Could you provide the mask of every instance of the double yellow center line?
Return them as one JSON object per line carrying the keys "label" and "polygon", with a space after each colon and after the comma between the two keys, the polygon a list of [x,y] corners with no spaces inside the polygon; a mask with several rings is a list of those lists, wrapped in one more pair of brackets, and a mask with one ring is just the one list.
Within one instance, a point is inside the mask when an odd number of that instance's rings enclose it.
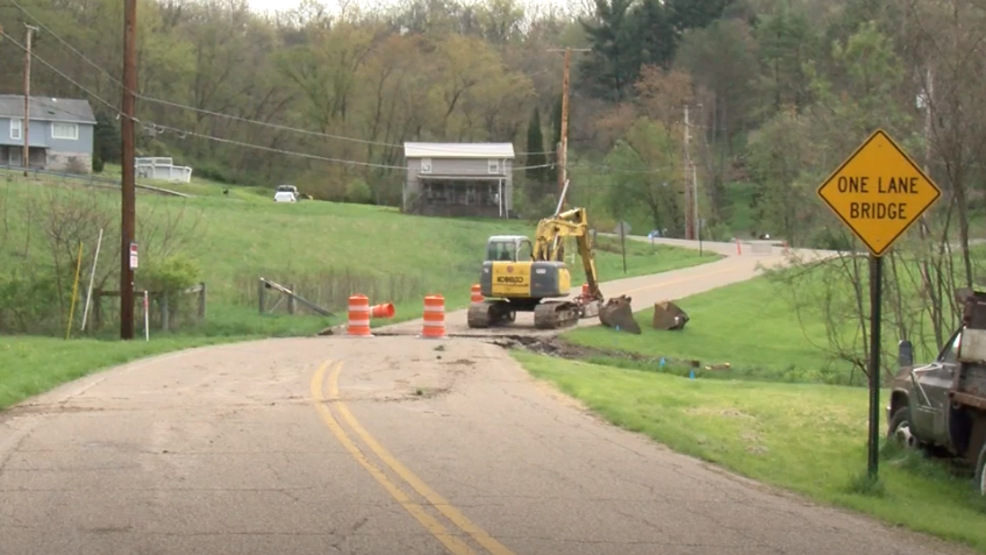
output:
{"label": "double yellow center line", "polygon": [[[402,464],[364,429],[346,405],[340,400],[338,381],[343,365],[342,361],[334,362],[330,360],[320,366],[310,382],[313,404],[327,426],[343,446],[370,475],[430,533],[454,555],[478,555],[472,548],[429,513],[425,507],[429,506],[441,513],[455,526],[470,536],[492,555],[516,555],[468,519],[458,510]],[[426,500],[427,504],[417,503],[364,454],[333,415],[327,404],[327,400],[331,400],[343,419],[362,442],[366,444],[372,452],[404,482]],[[328,399],[324,395],[326,371],[331,367],[328,379]]]}

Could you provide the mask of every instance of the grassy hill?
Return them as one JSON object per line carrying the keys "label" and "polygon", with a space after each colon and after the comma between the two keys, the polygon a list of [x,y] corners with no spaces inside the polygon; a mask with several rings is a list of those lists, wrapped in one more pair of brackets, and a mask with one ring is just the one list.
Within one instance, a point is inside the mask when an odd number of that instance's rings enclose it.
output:
{"label": "grassy hill", "polygon": [[[378,324],[420,317],[423,295],[439,293],[445,295],[449,309],[465,306],[478,273],[488,235],[533,233],[533,224],[517,220],[440,219],[405,215],[392,208],[313,201],[290,204],[273,203],[271,189],[231,187],[227,197],[222,185],[197,179],[186,185],[155,184],[193,194],[192,198],[170,197],[144,191],[138,192],[137,240],[141,251],[136,287],[153,286],[148,280],[177,279],[207,283],[207,315],[203,323],[194,319],[194,296],[184,296],[172,310],[177,329],[169,335],[158,328],[156,307],[152,307],[151,341],[176,334],[194,339],[310,335],[326,326],[344,321],[346,301],[351,293],[366,293],[373,303],[394,302],[398,317]],[[62,178],[26,180],[10,172],[0,178],[0,332],[64,337],[69,312],[80,240],[83,244],[78,301],[74,310],[73,336],[81,336],[78,330],[99,229],[105,232],[96,272],[96,287],[110,292],[119,289],[119,191]],[[595,257],[603,281],[672,270],[715,260],[714,256],[699,257],[697,251],[627,242],[627,274],[623,273],[618,241],[600,237]],[[299,305],[294,316],[286,314],[286,302],[281,302],[270,314],[260,315],[257,301],[258,277],[294,286],[305,298],[338,314],[337,318],[324,318]],[[102,302],[102,329],[84,335],[104,340],[118,335],[117,300],[109,297]],[[13,370],[33,367],[31,360],[8,341],[8,347],[0,350],[0,366]],[[44,340],[33,339],[29,351],[43,350]],[[268,290],[268,307],[274,305],[280,296]],[[577,287],[583,282],[576,265],[572,271]],[[138,302],[138,333],[143,334],[141,308]],[[91,365],[102,364],[97,356]]]}

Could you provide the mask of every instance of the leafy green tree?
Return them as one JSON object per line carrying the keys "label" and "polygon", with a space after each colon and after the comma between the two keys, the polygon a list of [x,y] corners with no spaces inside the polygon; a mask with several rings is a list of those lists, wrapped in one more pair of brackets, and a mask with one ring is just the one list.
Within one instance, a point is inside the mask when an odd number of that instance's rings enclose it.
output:
{"label": "leafy green tree", "polygon": [[805,169],[811,165],[814,146],[810,120],[791,109],[779,113],[751,135],[748,148],[749,166],[752,178],[757,188],[751,206],[754,211],[754,220],[758,231],[783,236],[791,245],[800,245],[810,231],[810,225],[818,208],[811,183],[804,183]]}
{"label": "leafy green tree", "polygon": [[804,68],[805,61],[816,58],[819,53],[818,39],[804,9],[795,8],[782,4],[777,11],[762,18],[758,24],[755,32],[765,79],[763,84],[764,102],[769,98],[771,111],[776,112],[789,103],[800,110],[809,103],[809,80]]}
{"label": "leafy green tree", "polygon": [[94,130],[94,137],[93,154],[94,160],[98,159],[103,163],[108,162],[117,164],[121,162],[121,134],[116,119],[110,116],[104,112],[100,111],[96,117],[97,123]]}
{"label": "leafy green tree", "polygon": [[547,158],[545,151],[539,108],[535,106],[532,112],[530,120],[528,125],[526,149],[527,150],[526,163],[528,167],[526,174],[529,179],[535,182],[539,182],[546,181],[546,168],[542,167],[546,164]]}
{"label": "leafy green tree", "polygon": [[583,75],[587,76],[582,84],[593,96],[613,102],[620,102],[632,96],[632,86],[636,78],[640,63],[639,27],[633,17],[633,0],[595,0],[595,21],[591,23],[580,21],[589,38],[593,51],[582,60],[579,65]]}
{"label": "leafy green tree", "polygon": [[639,71],[642,66],[654,66],[667,69],[673,61],[677,43],[672,20],[662,0],[645,0],[635,9],[634,18],[637,22],[636,38],[640,49],[636,65],[635,73],[639,76]]}
{"label": "leafy green tree", "polygon": [[624,218],[639,210],[644,210],[649,223],[656,229],[668,229],[669,233],[680,235],[684,229],[684,219],[682,203],[684,177],[680,153],[680,145],[672,132],[659,123],[654,122],[645,117],[640,117],[605,158],[606,164],[615,169],[612,174],[608,198],[609,209],[615,217]]}
{"label": "leafy green tree", "polygon": [[736,0],[667,0],[666,5],[669,15],[669,19],[679,39],[685,31],[691,29],[703,29],[724,16],[727,10],[734,4]]}

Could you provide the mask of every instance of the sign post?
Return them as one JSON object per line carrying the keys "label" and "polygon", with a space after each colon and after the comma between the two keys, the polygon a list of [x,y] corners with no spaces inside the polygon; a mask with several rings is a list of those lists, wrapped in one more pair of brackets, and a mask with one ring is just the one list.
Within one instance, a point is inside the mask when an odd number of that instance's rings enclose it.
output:
{"label": "sign post", "polygon": [[901,235],[937,201],[941,194],[940,189],[882,129],[878,129],[818,188],[817,194],[866,246],[870,252],[870,281],[871,323],[869,363],[869,412],[868,475],[875,480],[878,476],[879,411],[881,338],[882,257]]}
{"label": "sign post", "polygon": [[620,235],[621,240],[621,244],[623,268],[624,274],[628,273],[627,272],[626,258],[625,245],[625,237],[631,230],[630,224],[622,220],[617,226],[614,232]]}

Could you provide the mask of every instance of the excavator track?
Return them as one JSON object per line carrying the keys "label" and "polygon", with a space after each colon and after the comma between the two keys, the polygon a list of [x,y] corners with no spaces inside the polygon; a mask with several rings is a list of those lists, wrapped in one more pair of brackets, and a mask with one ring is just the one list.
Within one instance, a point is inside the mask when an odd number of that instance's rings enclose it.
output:
{"label": "excavator track", "polygon": [[507,301],[497,300],[493,301],[485,300],[483,302],[471,304],[467,312],[467,323],[469,328],[478,329],[483,329],[506,324],[515,321],[515,312]]}
{"label": "excavator track", "polygon": [[576,325],[581,315],[579,306],[575,303],[568,301],[549,301],[536,305],[534,312],[535,329],[556,329],[570,327]]}

